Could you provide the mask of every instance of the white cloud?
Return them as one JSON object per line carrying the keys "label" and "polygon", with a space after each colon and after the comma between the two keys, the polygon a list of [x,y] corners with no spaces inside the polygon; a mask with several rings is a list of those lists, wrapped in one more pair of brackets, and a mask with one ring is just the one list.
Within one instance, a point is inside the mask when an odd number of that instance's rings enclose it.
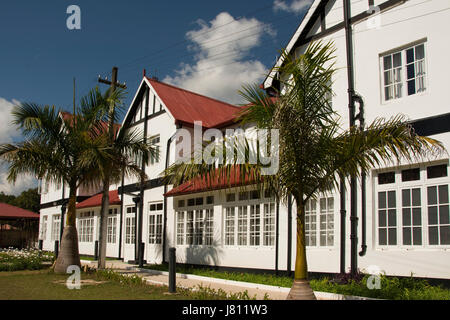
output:
{"label": "white cloud", "polygon": [[294,0],[289,4],[286,3],[286,1],[280,0],[275,0],[274,5],[274,10],[277,11],[284,11],[296,13],[299,13],[306,9],[311,5],[314,0]]}
{"label": "white cloud", "polygon": [[[0,144],[11,143],[21,138],[21,134],[11,122],[13,119],[11,113],[13,106],[19,104],[20,102],[14,99],[10,101],[0,97],[0,118],[2,123],[0,126]],[[29,175],[23,175],[19,177],[14,185],[9,183],[7,180],[7,174],[8,164],[2,161],[0,164],[0,192],[4,192],[6,194],[11,194],[18,195],[23,191],[37,186],[37,180]]]}
{"label": "white cloud", "polygon": [[182,63],[174,76],[166,76],[162,81],[200,93],[204,95],[232,103],[239,103],[243,102],[237,91],[242,88],[242,84],[260,82],[265,76],[268,70],[260,61],[253,59],[248,59],[248,52],[260,44],[261,39],[264,34],[274,36],[276,32],[267,25],[253,18],[249,19],[244,18],[236,20],[228,13],[222,12],[208,23],[202,20],[197,21],[200,29],[187,32],[186,36],[192,43],[188,48],[196,53],[194,58],[195,62],[191,64]]}

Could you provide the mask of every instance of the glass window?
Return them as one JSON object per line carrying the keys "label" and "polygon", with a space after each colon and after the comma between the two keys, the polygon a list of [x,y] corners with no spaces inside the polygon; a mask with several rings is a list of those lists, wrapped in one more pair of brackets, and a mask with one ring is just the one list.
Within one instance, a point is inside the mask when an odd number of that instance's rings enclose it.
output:
{"label": "glass window", "polygon": [[438,186],[431,186],[427,188],[428,229],[429,243],[431,245],[450,245],[450,227],[449,204],[449,198],[448,185],[440,185]]}
{"label": "glass window", "polygon": [[395,172],[388,172],[384,173],[379,173],[378,176],[378,184],[380,185],[384,184],[395,183]]}
{"label": "glass window", "polygon": [[225,210],[225,245],[234,245],[235,227],[235,208],[233,207],[226,207]]}
{"label": "glass window", "polygon": [[403,182],[411,181],[420,180],[420,169],[418,168],[414,168],[414,169],[401,170],[402,181]]}
{"label": "glass window", "polygon": [[445,164],[441,165],[439,165],[431,166],[427,167],[427,178],[430,179],[442,177],[446,177],[447,175],[447,165]]}
{"label": "glass window", "polygon": [[107,243],[111,243],[112,244],[116,243],[117,233],[117,216],[109,216],[107,222]]}
{"label": "glass window", "polygon": [[253,246],[259,246],[260,244],[260,205],[258,204],[256,205],[251,205],[250,208],[250,245]]}
{"label": "glass window", "polygon": [[185,227],[185,221],[184,216],[185,218],[185,212],[177,212],[176,217],[177,215],[177,235],[176,237],[177,245],[184,245]]}
{"label": "glass window", "polygon": [[247,206],[239,206],[238,209],[238,223],[237,227],[238,229],[237,233],[238,239],[238,245],[244,246],[247,245],[248,241],[247,240],[248,236],[247,232],[248,228],[248,223]]}
{"label": "glass window", "polygon": [[275,241],[275,203],[265,203],[264,206],[263,227],[263,245],[266,246],[273,246]]}
{"label": "glass window", "polygon": [[421,195],[420,188],[415,188],[411,189],[402,189],[402,227],[403,245],[422,245],[422,225],[421,202]]}
{"label": "glass window", "polygon": [[383,191],[378,193],[378,241],[379,245],[397,245],[397,232],[396,209],[396,191]]}

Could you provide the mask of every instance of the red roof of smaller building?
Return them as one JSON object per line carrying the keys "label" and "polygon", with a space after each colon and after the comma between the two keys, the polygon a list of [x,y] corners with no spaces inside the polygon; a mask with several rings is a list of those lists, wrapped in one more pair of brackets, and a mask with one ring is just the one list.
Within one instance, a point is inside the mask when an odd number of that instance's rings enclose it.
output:
{"label": "red roof of smaller building", "polygon": [[198,177],[175,187],[164,195],[167,197],[183,195],[222,189],[247,185],[256,183],[253,175],[246,175],[245,178],[242,178],[240,173],[239,166],[235,166],[231,168],[229,175],[229,180],[224,174],[220,176],[218,175],[214,177],[214,181],[210,181],[210,179],[205,177]]}
{"label": "red roof of smaller building", "polygon": [[21,218],[28,219],[39,219],[39,214],[31,211],[27,210],[8,204],[4,203],[0,203],[0,219],[4,218],[9,219],[17,219]]}
{"label": "red roof of smaller building", "polygon": [[[99,193],[95,195],[77,204],[76,203],[76,208],[79,209],[93,207],[99,207],[101,206],[102,198],[102,193]],[[109,205],[116,205],[121,204],[121,201],[118,194],[118,190],[111,190],[113,191],[109,191]]]}
{"label": "red roof of smaller building", "polygon": [[202,126],[208,128],[218,128],[226,124],[233,123],[241,108],[233,105],[180,88],[146,77],[157,93],[178,123],[194,124],[194,121],[202,121]]}

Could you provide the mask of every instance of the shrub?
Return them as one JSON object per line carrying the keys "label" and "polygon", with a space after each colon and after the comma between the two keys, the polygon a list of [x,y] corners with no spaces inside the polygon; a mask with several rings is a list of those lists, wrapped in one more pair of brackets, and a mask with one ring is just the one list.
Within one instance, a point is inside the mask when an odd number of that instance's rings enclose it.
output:
{"label": "shrub", "polygon": [[10,248],[5,250],[0,250],[0,271],[6,271],[29,270],[36,270],[41,269],[45,266],[43,262],[51,262],[54,258],[54,254],[50,253],[33,249],[26,250],[18,250]]}

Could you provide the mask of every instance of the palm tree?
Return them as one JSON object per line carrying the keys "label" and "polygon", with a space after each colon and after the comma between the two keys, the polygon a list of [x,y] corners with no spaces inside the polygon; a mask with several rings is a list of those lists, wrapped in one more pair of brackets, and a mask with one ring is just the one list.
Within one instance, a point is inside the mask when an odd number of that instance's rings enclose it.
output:
{"label": "palm tree", "polygon": [[[225,138],[223,150],[240,148],[240,153],[246,157],[245,163],[238,164],[238,157],[234,157],[234,161],[223,163],[217,160],[215,166],[208,165],[212,159],[204,159],[199,165],[198,159],[185,163],[175,163],[164,172],[166,179],[176,185],[199,176],[208,183],[212,183],[218,179],[225,179],[230,182],[234,173],[241,181],[252,181],[261,189],[266,188],[275,193],[280,200],[285,201],[290,195],[294,198],[297,211],[296,259],[293,285],[287,299],[316,299],[309,285],[305,239],[305,206],[308,201],[333,188],[338,187],[339,177],[359,176],[376,166],[385,164],[394,160],[411,160],[422,157],[430,153],[438,153],[443,150],[441,143],[433,139],[416,135],[404,116],[397,116],[387,120],[377,119],[363,130],[353,127],[348,130],[342,129],[338,115],[333,109],[329,98],[332,93],[331,84],[332,76],[335,72],[333,60],[334,49],[331,43],[324,44],[319,42],[311,44],[303,55],[296,59],[291,58],[285,53],[285,64],[276,71],[283,75],[291,75],[285,80],[279,80],[286,90],[276,98],[270,97],[257,85],[246,85],[241,94],[249,103],[243,110],[239,118],[244,123],[254,124],[257,129],[275,129],[278,133],[278,153],[272,153],[279,157],[279,170],[270,176],[263,172],[265,167],[259,160],[256,164],[249,161],[253,152],[253,158],[261,153],[261,148],[248,137],[241,141]],[[268,134],[268,140],[276,138],[273,134]]]}
{"label": "palm tree", "polygon": [[142,136],[142,132],[135,130],[123,129],[119,130],[119,126],[115,125],[118,121],[123,109],[122,99],[125,91],[115,88],[113,93],[110,88],[103,94],[97,91],[94,92],[81,101],[81,106],[86,109],[99,109],[99,119],[102,119],[104,125],[98,137],[102,142],[106,151],[103,153],[97,153],[90,159],[97,164],[98,172],[98,180],[102,186],[102,200],[100,214],[99,251],[98,264],[98,269],[104,269],[106,265],[107,223],[107,219],[109,208],[109,192],[110,184],[119,182],[123,177],[132,175],[141,178],[145,177],[145,172],[138,166],[138,162],[147,164],[150,156],[155,156],[156,151],[151,144],[146,143],[146,138]]}
{"label": "palm tree", "polygon": [[60,252],[54,266],[54,272],[65,273],[69,265],[80,265],[76,224],[76,199],[77,191],[80,186],[92,186],[96,183],[98,170],[96,163],[92,161],[93,155],[98,154],[105,154],[101,139],[96,137],[102,129],[102,122],[98,120],[99,108],[78,108],[77,114],[69,117],[54,106],[43,106],[32,103],[23,103],[14,107],[12,112],[13,122],[24,135],[24,141],[16,144],[5,144],[0,146],[0,158],[10,163],[8,174],[8,181],[14,183],[21,174],[30,174],[59,186],[62,182],[69,187],[69,199],[67,213],[67,221],[60,244]]}

